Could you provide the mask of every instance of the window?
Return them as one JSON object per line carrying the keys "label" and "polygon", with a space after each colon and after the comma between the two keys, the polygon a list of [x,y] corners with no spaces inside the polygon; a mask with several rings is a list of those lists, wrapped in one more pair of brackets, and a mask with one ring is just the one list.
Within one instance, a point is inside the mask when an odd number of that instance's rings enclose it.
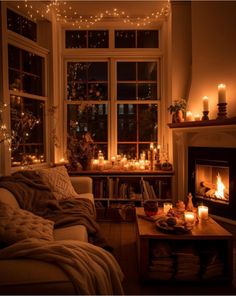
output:
{"label": "window", "polygon": [[[67,62],[67,99],[68,103],[67,108],[67,119],[68,117],[67,126],[68,142],[71,146],[72,141],[75,145],[82,136],[84,132],[89,131],[93,139],[96,143],[99,149],[103,151],[104,155],[107,156],[108,146],[108,106],[106,102],[108,99],[108,62]],[[81,102],[77,104],[71,104],[70,101]]]}
{"label": "window", "polygon": [[37,41],[37,24],[28,19],[20,15],[9,9],[7,9],[7,26],[8,30],[10,30],[27,38],[34,41]]}
{"label": "window", "polygon": [[157,30],[116,30],[115,33],[115,48],[158,48],[159,46],[159,31]]}
{"label": "window", "polygon": [[11,45],[8,45],[8,54],[9,76],[9,89],[12,90],[19,91],[36,95],[40,95],[40,96],[44,95],[43,86],[43,58],[31,52],[26,51]]}
{"label": "window", "polygon": [[66,33],[66,48],[108,48],[109,41],[109,37],[108,30],[86,30],[88,31],[82,30],[67,30]]}
{"label": "window", "polygon": [[[66,62],[67,80],[66,89],[67,125],[67,147],[76,147],[84,132],[90,132],[93,139],[106,158],[119,154],[125,155],[129,158],[139,158],[142,152],[150,149],[150,143],[158,144],[158,137],[159,128],[158,124],[159,118],[161,97],[160,78],[160,55],[153,53],[150,56],[150,51],[146,51],[146,48],[157,48],[159,45],[159,35],[158,30],[116,30],[108,33],[114,33],[115,48],[109,48],[105,51],[97,58],[92,59],[90,54],[86,55],[86,52],[75,52],[79,56],[73,60],[68,59]],[[124,53],[120,58],[120,50],[117,48],[127,48],[127,57]],[[68,34],[68,29],[65,33],[67,42],[69,43]],[[141,57],[137,48],[143,48]],[[105,56],[106,61],[100,61]],[[66,43],[66,47],[73,47]],[[156,54],[156,58],[152,57]]]}
{"label": "window", "polygon": [[10,99],[11,115],[12,142],[11,147],[12,153],[11,158],[12,162],[12,166],[40,163],[45,161],[45,141],[44,137],[45,119],[45,106],[44,87],[45,83],[44,78],[44,66],[45,62],[43,57],[29,51],[27,51],[9,44],[8,47],[8,67]]}
{"label": "window", "polygon": [[[150,142],[157,142],[157,136],[158,108],[156,102],[159,97],[158,93],[157,74],[158,65],[157,62],[117,62],[117,100],[118,104],[117,111],[117,117],[118,137],[117,141],[118,145],[118,154],[124,154],[132,158],[139,157],[140,153],[149,149]],[[151,102],[148,104],[142,104],[147,100]],[[124,103],[126,101],[134,101],[134,103]],[[135,101],[143,102],[135,105]],[[120,101],[124,101],[121,104]]]}

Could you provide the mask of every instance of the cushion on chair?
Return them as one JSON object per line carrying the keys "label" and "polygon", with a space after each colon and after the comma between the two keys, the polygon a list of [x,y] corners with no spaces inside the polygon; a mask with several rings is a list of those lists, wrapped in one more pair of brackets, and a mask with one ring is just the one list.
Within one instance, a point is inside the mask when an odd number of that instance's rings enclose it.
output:
{"label": "cushion on chair", "polygon": [[53,193],[53,194],[57,200],[64,199],[74,198],[78,197],[78,195],[74,189],[72,185],[71,181],[66,168],[63,166],[59,166],[59,167],[40,169],[36,172],[42,177],[44,183],[47,184]]}
{"label": "cushion on chair", "polygon": [[10,245],[18,241],[28,238],[36,238],[46,240],[54,240],[53,234],[54,222],[43,218],[36,215],[28,211],[20,209],[15,209],[3,203],[0,203],[0,241],[5,243],[6,245]]}

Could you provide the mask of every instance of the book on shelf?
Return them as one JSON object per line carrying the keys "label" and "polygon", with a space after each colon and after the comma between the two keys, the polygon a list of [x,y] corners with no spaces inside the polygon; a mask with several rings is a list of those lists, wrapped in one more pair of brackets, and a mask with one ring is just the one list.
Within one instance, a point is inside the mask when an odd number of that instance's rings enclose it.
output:
{"label": "book on shelf", "polygon": [[144,200],[152,199],[156,199],[157,198],[152,184],[151,186],[150,183],[148,181],[144,180],[142,180],[143,192],[143,196]]}

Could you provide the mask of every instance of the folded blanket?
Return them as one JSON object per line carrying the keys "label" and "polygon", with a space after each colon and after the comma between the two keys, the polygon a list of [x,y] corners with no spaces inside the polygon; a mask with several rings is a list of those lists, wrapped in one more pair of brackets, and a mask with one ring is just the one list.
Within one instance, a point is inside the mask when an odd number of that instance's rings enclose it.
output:
{"label": "folded blanket", "polygon": [[77,293],[81,295],[124,295],[122,286],[123,274],[118,263],[110,253],[101,248],[88,243],[73,240],[44,242],[46,241],[35,238],[23,240],[8,247],[0,250],[0,260],[4,259],[27,258],[39,260],[56,264],[68,275],[74,286]]}
{"label": "folded blanket", "polygon": [[107,244],[104,237],[101,235],[100,228],[95,219],[95,209],[93,203],[89,200],[80,198],[78,199],[56,200],[48,186],[44,184],[40,176],[33,170],[18,171],[10,176],[0,177],[0,186],[10,191],[15,197],[21,208],[29,211],[37,215],[55,222],[55,228],[76,225],[84,225],[88,232],[89,241],[92,243],[108,249],[112,249]]}

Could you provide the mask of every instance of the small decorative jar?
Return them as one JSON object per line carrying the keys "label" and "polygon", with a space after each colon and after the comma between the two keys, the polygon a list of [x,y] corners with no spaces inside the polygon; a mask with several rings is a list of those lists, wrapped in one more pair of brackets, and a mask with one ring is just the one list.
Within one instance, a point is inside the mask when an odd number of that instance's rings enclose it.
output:
{"label": "small decorative jar", "polygon": [[156,215],[158,211],[158,202],[155,200],[146,200],[145,202],[144,200],[143,207],[144,205],[144,210],[145,214],[149,217]]}

